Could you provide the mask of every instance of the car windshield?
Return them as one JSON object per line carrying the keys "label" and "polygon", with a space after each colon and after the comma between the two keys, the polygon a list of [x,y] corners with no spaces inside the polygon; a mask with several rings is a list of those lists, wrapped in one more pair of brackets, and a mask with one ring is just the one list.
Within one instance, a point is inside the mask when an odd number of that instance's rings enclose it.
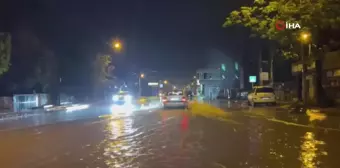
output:
{"label": "car windshield", "polygon": [[171,92],[167,94],[170,96],[179,95],[183,95],[183,93],[181,92]]}
{"label": "car windshield", "polygon": [[124,96],[129,94],[125,92],[120,93],[118,95],[120,96]]}
{"label": "car windshield", "polygon": [[256,92],[261,93],[273,93],[273,91],[274,93],[273,88],[258,88],[256,91]]}

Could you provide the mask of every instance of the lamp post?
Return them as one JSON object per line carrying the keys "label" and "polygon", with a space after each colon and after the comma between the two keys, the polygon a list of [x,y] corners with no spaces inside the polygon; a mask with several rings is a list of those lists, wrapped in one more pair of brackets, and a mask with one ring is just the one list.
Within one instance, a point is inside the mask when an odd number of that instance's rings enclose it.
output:
{"label": "lamp post", "polygon": [[138,86],[139,85],[138,89],[139,87],[138,91],[139,89],[139,96],[141,96],[142,91],[141,82],[141,78],[142,80],[145,76],[144,72],[143,74],[142,72],[139,76],[139,80],[138,84],[139,82]]}
{"label": "lamp post", "polygon": [[300,34],[301,48],[301,52],[302,70],[302,100],[305,105],[307,102],[307,83],[306,76],[307,67],[306,63],[307,59],[305,56],[304,51],[304,44],[308,43],[308,57],[310,57],[311,53],[311,49],[310,36],[311,36],[309,32],[303,32]]}

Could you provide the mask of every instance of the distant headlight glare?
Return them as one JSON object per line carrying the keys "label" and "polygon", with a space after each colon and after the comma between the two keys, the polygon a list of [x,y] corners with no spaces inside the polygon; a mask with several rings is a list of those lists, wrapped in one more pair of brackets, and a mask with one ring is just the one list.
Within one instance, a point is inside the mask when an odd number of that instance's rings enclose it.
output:
{"label": "distant headlight glare", "polygon": [[119,98],[118,95],[113,95],[112,100],[114,101],[118,101]]}

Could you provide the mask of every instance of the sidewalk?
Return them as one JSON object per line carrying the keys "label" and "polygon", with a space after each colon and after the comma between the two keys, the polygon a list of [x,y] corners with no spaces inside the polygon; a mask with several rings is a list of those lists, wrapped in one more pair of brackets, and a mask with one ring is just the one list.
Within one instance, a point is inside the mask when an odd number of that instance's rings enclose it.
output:
{"label": "sidewalk", "polygon": [[23,118],[32,116],[39,115],[43,113],[53,112],[66,110],[66,106],[53,106],[53,107],[37,109],[33,109],[25,111],[19,112],[12,112],[8,111],[4,112],[0,112],[0,121],[5,120],[12,119]]}
{"label": "sidewalk", "polygon": [[340,116],[340,106],[328,107],[324,108],[320,107],[304,105],[298,102],[281,102],[279,107],[283,109],[288,110],[292,113],[306,113],[307,110],[311,111],[314,113],[321,113],[325,114],[329,116]]}

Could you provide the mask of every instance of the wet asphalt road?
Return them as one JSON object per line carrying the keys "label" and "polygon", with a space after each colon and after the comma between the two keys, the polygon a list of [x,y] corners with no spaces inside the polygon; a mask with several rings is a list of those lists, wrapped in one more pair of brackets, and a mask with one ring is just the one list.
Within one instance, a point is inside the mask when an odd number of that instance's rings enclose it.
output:
{"label": "wet asphalt road", "polygon": [[[221,108],[222,110],[204,104],[190,110],[172,109],[145,109],[133,111],[129,108],[103,106],[93,106],[88,109],[69,112],[61,112],[29,117],[17,120],[5,121],[0,121],[0,168],[106,168],[189,168],[241,168],[245,167],[292,168],[311,168],[315,167],[328,168],[339,167],[340,145],[340,118],[336,116],[314,116],[302,114],[289,114],[286,110],[275,107],[263,107],[249,108],[240,103],[211,103]],[[229,114],[221,117],[222,113]]]}

